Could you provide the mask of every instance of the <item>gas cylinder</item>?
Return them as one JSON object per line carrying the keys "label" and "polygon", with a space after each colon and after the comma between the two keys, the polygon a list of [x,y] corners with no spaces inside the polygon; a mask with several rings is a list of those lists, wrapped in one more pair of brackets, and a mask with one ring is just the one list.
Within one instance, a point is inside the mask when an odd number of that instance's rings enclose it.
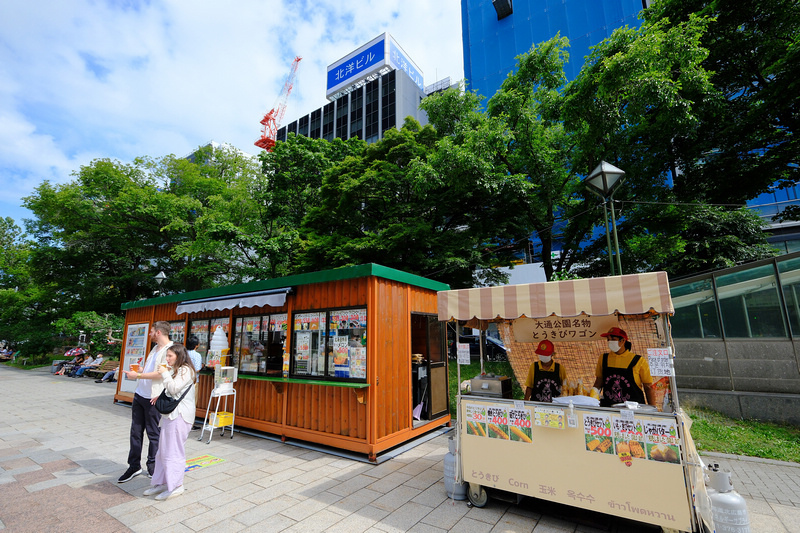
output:
{"label": "gas cylinder", "polygon": [[465,500],[467,496],[467,490],[468,484],[463,482],[461,483],[456,483],[456,470],[455,466],[456,460],[455,455],[456,449],[455,442],[452,436],[449,439],[449,450],[444,459],[444,481],[447,497],[456,500]]}
{"label": "gas cylinder", "polygon": [[729,470],[720,470],[719,463],[712,463],[707,466],[706,476],[707,491],[711,501],[713,522],[717,533],[750,533],[749,516],[744,498],[734,490]]}

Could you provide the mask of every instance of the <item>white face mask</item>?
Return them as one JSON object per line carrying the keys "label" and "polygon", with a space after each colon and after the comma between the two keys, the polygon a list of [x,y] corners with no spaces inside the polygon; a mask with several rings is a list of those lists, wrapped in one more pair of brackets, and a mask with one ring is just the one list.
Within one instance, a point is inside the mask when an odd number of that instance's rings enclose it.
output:
{"label": "white face mask", "polygon": [[609,341],[608,344],[609,350],[613,352],[618,352],[620,348],[619,342],[617,341]]}
{"label": "white face mask", "polygon": [[543,356],[541,355],[540,354],[539,359],[542,363],[547,364],[552,360],[552,356]]}

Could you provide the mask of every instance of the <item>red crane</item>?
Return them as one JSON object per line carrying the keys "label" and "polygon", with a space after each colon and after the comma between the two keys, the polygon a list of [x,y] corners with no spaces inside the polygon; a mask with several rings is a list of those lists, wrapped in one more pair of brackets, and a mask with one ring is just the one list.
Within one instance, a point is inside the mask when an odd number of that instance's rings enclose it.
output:
{"label": "red crane", "polygon": [[266,113],[260,123],[263,125],[261,137],[253,144],[269,152],[271,152],[276,142],[277,131],[283,118],[286,108],[288,98],[292,89],[299,63],[303,59],[299,56],[296,56],[291,66],[290,72],[274,107]]}

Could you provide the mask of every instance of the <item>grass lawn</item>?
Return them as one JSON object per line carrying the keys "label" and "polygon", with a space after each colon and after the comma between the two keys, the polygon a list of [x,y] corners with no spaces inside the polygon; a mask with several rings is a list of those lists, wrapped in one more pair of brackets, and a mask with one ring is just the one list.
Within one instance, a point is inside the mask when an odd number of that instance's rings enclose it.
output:
{"label": "grass lawn", "polygon": [[[800,427],[750,420],[742,420],[734,419],[713,411],[697,408],[683,404],[682,407],[692,419],[691,433],[698,450],[748,456],[800,463]],[[485,372],[511,376],[513,380],[512,394],[514,399],[522,399],[524,395],[523,389],[513,376],[511,365],[506,362],[484,362]],[[457,370],[455,360],[450,359],[449,371],[450,413],[455,419],[456,415],[456,397],[458,390]],[[480,364],[476,361],[467,366],[461,365],[461,381],[471,379],[480,373]]]}

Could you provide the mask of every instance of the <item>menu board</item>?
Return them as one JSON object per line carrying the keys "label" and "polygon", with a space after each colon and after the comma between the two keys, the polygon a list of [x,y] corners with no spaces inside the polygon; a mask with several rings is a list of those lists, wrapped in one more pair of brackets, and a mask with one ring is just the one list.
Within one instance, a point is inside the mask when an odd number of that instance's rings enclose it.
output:
{"label": "menu board", "polygon": [[285,312],[280,314],[271,315],[269,319],[269,331],[287,331],[288,316]]}
{"label": "menu board", "polygon": [[353,309],[349,310],[345,310],[331,311],[330,316],[330,330],[346,329],[366,328],[367,314],[365,309]]}
{"label": "menu board", "polygon": [[620,417],[612,417],[612,431],[617,455],[630,466],[631,459],[646,459],[644,440],[643,424],[642,421],[635,418],[626,416]]}
{"label": "menu board", "polygon": [[350,374],[349,377],[362,379],[366,378],[366,370],[367,364],[366,347],[349,347],[348,351],[349,355]]}
{"label": "menu board", "polygon": [[647,348],[647,359],[649,367],[650,367],[651,375],[655,377],[668,376],[672,376],[671,359],[671,348]]}
{"label": "menu board", "polygon": [[[144,365],[148,347],[148,342],[149,324],[129,324],[125,341],[124,362],[123,371],[130,371],[130,364],[135,364]],[[134,392],[136,387],[136,381],[123,378],[121,374],[120,381],[120,390],[127,392]]]}
{"label": "menu board", "polygon": [[301,332],[296,333],[296,350],[294,371],[298,374],[308,374],[310,371],[309,365],[311,336],[310,332]]}
{"label": "menu board", "polygon": [[325,329],[325,313],[299,313],[294,315],[294,331],[307,330],[313,330],[317,331]]}

